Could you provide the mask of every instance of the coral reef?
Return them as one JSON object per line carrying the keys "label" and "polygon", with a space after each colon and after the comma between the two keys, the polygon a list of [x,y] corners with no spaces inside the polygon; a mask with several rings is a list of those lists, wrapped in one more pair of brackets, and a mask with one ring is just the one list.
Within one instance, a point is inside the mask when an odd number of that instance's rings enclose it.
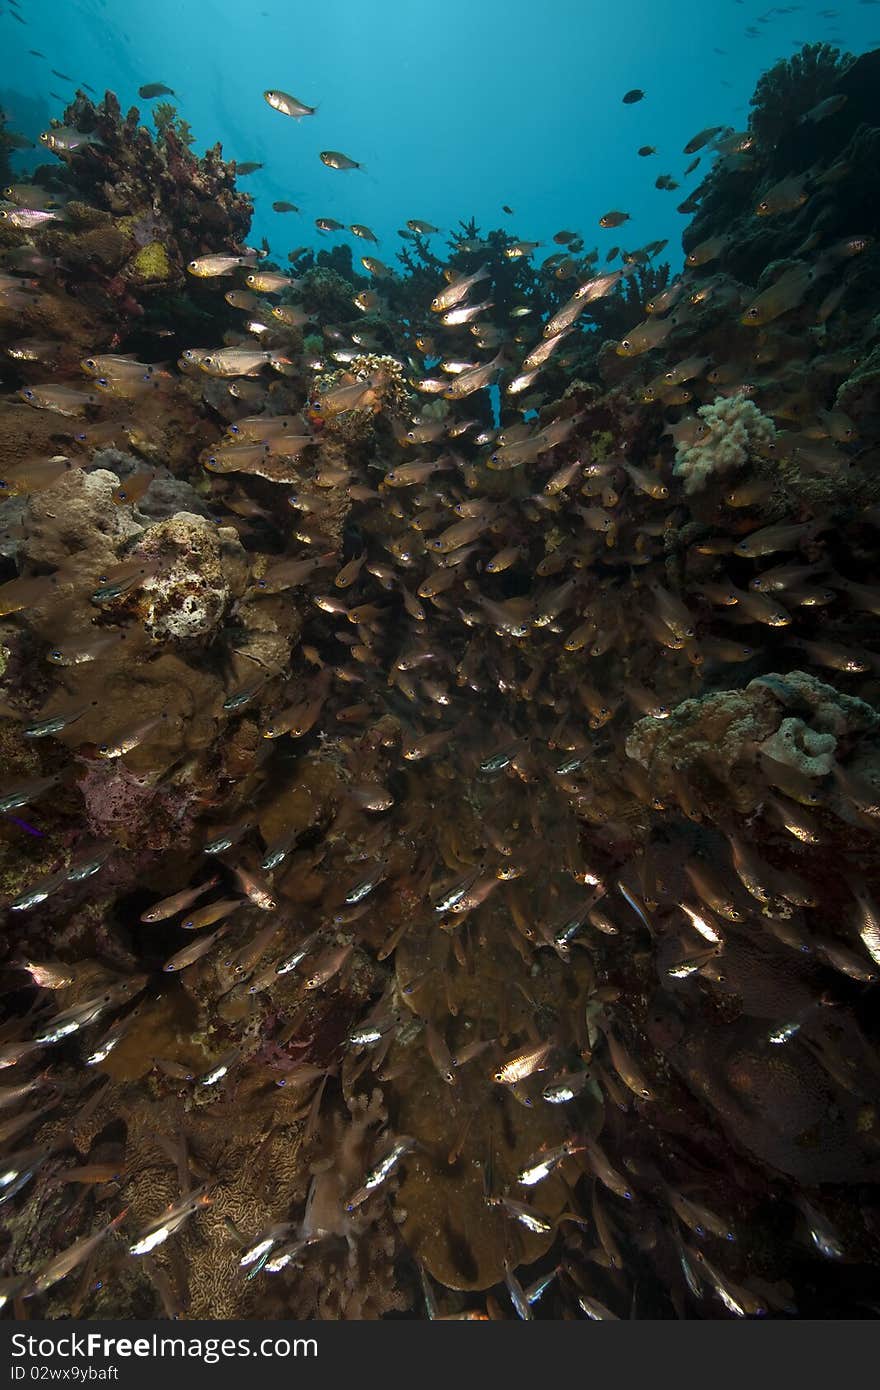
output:
{"label": "coral reef", "polygon": [[[671,277],[662,241],[600,257],[575,230],[545,248],[467,219],[442,243],[424,222],[407,223],[395,263],[360,277],[348,245],[293,256],[292,272],[246,244],[251,208],[217,146],[198,159],[175,109],[155,108],[155,135],[114,98],[78,98],[44,134],[52,159],[32,176],[59,215],[0,222],[0,985],[4,992],[4,1199],[0,1291],[16,1317],[573,1317],[864,1316],[880,1264],[880,851],[880,501],[876,337],[880,311],[877,54],[850,59],[820,46],[779,64],[758,84],[749,132],[703,131],[702,184],[685,198],[684,269]],[[104,1233],[86,1259],[76,1242]]]}

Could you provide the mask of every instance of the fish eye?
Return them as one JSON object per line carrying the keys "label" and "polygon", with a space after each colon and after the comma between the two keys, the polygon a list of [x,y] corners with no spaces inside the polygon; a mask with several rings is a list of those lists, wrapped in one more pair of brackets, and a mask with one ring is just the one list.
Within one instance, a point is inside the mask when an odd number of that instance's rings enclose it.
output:
{"label": "fish eye", "polygon": [[497,1082],[503,1082],[504,1078],[503,1079],[503,1075],[499,1070],[494,1074],[493,1079]]}
{"label": "fish eye", "polygon": [[56,660],[60,660],[62,655],[61,649],[55,649],[49,653],[51,659]]}
{"label": "fish eye", "polygon": [[631,340],[625,339],[620,342],[622,347],[628,350],[631,346]]}
{"label": "fish eye", "polygon": [[759,316],[759,312],[756,308],[752,308],[747,311],[747,317],[751,319],[756,320]]}
{"label": "fish eye", "polygon": [[23,389],[22,394],[25,398],[29,400],[34,398],[34,394],[33,390],[28,388]]}

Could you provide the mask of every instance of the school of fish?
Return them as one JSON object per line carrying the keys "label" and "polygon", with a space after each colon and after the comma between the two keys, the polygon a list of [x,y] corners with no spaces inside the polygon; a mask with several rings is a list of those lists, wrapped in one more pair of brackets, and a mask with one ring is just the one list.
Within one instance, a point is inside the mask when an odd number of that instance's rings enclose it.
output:
{"label": "school of fish", "polygon": [[[627,211],[598,207],[590,228],[559,230],[551,250],[502,230],[404,220],[399,254],[297,249],[290,264],[204,227],[173,283],[198,312],[107,310],[140,292],[71,257],[79,229],[112,225],[111,110],[82,96],[41,137],[51,164],[4,188],[0,208],[0,650],[0,783],[4,1022],[0,1026],[0,1204],[7,1216],[0,1299],[17,1316],[579,1318],[875,1316],[880,1240],[880,483],[880,367],[872,338],[880,308],[877,52],[837,69],[770,148],[750,129],[706,126],[676,152],[706,177],[689,197],[681,274],[659,262],[666,242],[585,249],[597,233],[626,237]],[[309,154],[345,177],[352,222],[317,218],[317,231],[378,241],[358,215],[359,160],[319,145]],[[320,133],[321,107],[267,87],[269,108]],[[52,330],[62,301],[82,330],[75,342]],[[164,157],[197,168],[171,132]]]}

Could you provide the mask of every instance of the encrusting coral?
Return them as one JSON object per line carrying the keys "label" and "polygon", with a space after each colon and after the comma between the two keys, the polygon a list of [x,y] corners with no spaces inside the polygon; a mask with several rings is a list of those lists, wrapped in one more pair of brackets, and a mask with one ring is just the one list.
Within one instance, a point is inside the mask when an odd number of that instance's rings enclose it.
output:
{"label": "encrusting coral", "polygon": [[[861,741],[875,739],[880,728],[880,713],[867,704],[800,670],[769,674],[754,678],[743,688],[716,691],[682,702],[663,717],[647,717],[634,725],[626,740],[626,754],[644,767],[660,795],[673,793],[677,777],[683,777],[720,813],[726,801],[740,815],[755,811],[764,797],[756,771],[762,754],[788,766],[807,779],[827,777],[835,765],[838,748],[858,758]],[[843,803],[831,802],[839,815]],[[799,713],[786,715],[785,709],[795,709]]]}

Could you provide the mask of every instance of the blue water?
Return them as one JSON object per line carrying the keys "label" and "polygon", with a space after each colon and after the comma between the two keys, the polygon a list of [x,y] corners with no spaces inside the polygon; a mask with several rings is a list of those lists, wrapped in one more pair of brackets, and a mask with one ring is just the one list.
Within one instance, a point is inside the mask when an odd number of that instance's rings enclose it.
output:
{"label": "blue water", "polygon": [[[0,31],[3,65],[0,100],[16,128],[33,138],[62,107],[49,93],[68,99],[78,82],[115,90],[124,108],[137,103],[147,124],[152,104],[137,98],[138,85],[161,80],[176,90],[178,110],[195,132],[197,151],[219,139],[228,158],[263,162],[266,168],[241,181],[255,199],[254,241],[265,236],[279,259],[294,245],[333,242],[314,231],[316,216],[369,225],[381,240],[378,251],[351,238],[360,255],[366,249],[393,263],[404,219],[420,217],[448,230],[472,215],[483,233],[501,225],[518,237],[547,242],[562,228],[582,232],[587,248],[633,247],[666,236],[673,265],[678,262],[684,217],[675,209],[703,174],[707,158],[687,180],[682,145],[703,126],[746,126],[749,96],[760,73],[805,41],[826,40],[855,53],[880,45],[880,1],[768,7],[759,0],[445,0],[124,0],[20,0],[18,24],[4,0]],[[261,96],[266,87],[281,87],[319,111],[298,122],[272,111]],[[321,149],[340,150],[367,166],[364,171],[336,172],[319,163]],[[599,229],[597,219],[612,208],[631,213],[632,221],[616,231]],[[656,191],[653,180],[665,172],[682,184],[675,192]],[[635,86],[645,90],[645,101],[623,106],[622,94]],[[293,201],[302,215],[273,213],[275,200]],[[638,158],[642,144],[657,145],[658,156]],[[17,156],[20,171],[33,166],[35,154]],[[49,74],[53,67],[73,78],[70,84]]]}

